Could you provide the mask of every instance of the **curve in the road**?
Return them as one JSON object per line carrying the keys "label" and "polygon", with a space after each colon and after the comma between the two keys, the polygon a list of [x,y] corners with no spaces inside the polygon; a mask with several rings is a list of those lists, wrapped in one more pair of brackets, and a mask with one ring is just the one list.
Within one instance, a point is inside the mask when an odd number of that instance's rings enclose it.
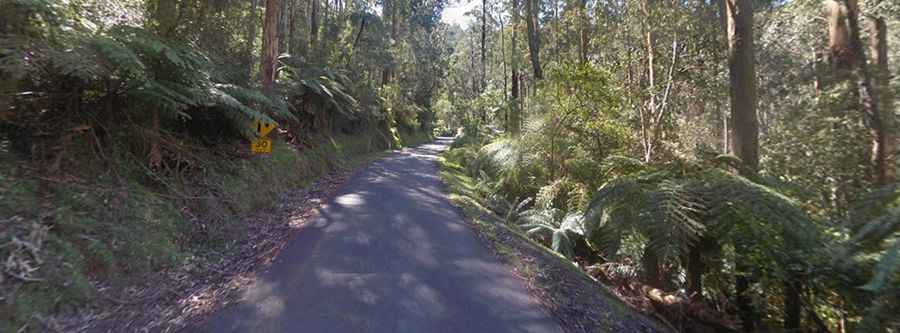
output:
{"label": "curve in the road", "polygon": [[321,208],[319,213],[276,258],[269,269],[243,291],[239,302],[214,315],[205,330],[212,332],[558,332],[562,330],[529,293],[525,286],[477,240],[458,212],[447,200],[445,188],[438,175],[437,155],[449,145],[450,139],[439,139],[432,143],[394,153],[371,164],[353,178]]}

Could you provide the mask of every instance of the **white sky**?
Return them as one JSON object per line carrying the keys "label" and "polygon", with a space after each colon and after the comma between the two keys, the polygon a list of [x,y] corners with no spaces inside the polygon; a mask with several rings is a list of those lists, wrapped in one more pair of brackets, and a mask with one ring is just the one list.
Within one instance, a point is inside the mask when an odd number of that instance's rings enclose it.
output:
{"label": "white sky", "polygon": [[479,1],[471,0],[460,0],[456,1],[451,1],[450,5],[443,9],[441,21],[451,25],[456,24],[460,25],[464,29],[474,21],[474,17],[468,16],[468,18],[465,14],[475,8],[479,5]]}

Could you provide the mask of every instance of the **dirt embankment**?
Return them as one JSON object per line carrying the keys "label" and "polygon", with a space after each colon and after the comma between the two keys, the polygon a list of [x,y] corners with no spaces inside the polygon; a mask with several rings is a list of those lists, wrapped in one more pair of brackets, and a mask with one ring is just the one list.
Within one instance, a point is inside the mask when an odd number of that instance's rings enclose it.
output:
{"label": "dirt embankment", "polygon": [[365,162],[350,171],[329,173],[306,188],[290,190],[282,194],[277,204],[244,217],[239,223],[246,225],[246,237],[217,261],[193,263],[170,269],[146,274],[135,279],[141,283],[124,287],[116,287],[102,283],[97,283],[98,300],[90,307],[41,319],[42,330],[64,332],[114,332],[137,331],[172,332],[201,325],[210,314],[235,300],[238,290],[266,267],[315,211],[319,204],[329,197],[351,176],[365,167]]}

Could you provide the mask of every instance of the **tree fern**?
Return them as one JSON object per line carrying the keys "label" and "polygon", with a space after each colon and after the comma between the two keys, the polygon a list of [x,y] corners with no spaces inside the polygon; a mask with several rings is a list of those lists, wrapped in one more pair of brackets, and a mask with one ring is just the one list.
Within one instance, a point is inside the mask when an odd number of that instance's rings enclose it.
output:
{"label": "tree fern", "polygon": [[588,238],[594,245],[607,251],[608,256],[615,255],[620,240],[628,233],[641,233],[649,239],[648,248],[656,256],[673,260],[686,253],[686,249],[705,236],[723,243],[742,244],[751,252],[747,254],[762,271],[775,277],[783,276],[785,270],[803,264],[810,253],[821,246],[817,237],[821,234],[817,226],[796,202],[772,189],[727,171],[708,165],[676,161],[663,165],[646,167],[641,171],[617,179],[608,183],[595,193],[587,212],[586,226]]}
{"label": "tree fern", "polygon": [[[199,107],[214,108],[224,113],[247,139],[254,137],[249,126],[253,120],[275,121],[273,117],[280,119],[295,119],[284,102],[277,98],[271,98],[256,90],[242,87],[233,84],[212,82],[209,71],[210,65],[204,55],[184,45],[165,41],[140,28],[124,26],[116,26],[107,33],[83,38],[95,53],[100,65],[97,75],[103,74],[117,78],[123,82],[122,94],[138,101],[148,109],[157,109],[166,111],[163,115],[190,118],[189,109]],[[160,70],[167,73],[164,79],[155,74]]]}
{"label": "tree fern", "polygon": [[575,259],[575,254],[576,242],[584,237],[584,226],[583,228],[584,216],[580,213],[576,212],[567,214],[562,210],[554,208],[538,208],[522,212],[517,223],[518,227],[525,231],[527,235],[537,239],[545,244],[549,244],[551,249],[569,259]]}
{"label": "tree fern", "polygon": [[[846,243],[836,260],[836,265],[839,273],[848,278],[853,285],[844,287],[855,287],[862,291],[866,306],[860,329],[875,331],[885,327],[900,325],[900,321],[896,315],[900,309],[900,301],[897,297],[900,292],[900,207],[891,207],[882,214],[862,226]],[[891,193],[886,187],[885,192],[877,192],[871,197],[862,200],[884,205],[884,198],[895,198],[898,192]],[[859,274],[866,271],[864,275]]]}
{"label": "tree fern", "polygon": [[532,199],[530,197],[520,201],[517,199],[511,202],[505,216],[504,222],[507,224],[514,224],[521,216],[526,210],[526,207],[531,203]]}
{"label": "tree fern", "polygon": [[284,65],[279,70],[282,74],[279,81],[291,95],[310,98],[314,103],[325,109],[322,111],[332,110],[349,119],[359,119],[359,104],[349,90],[349,78],[329,68],[305,63],[299,58],[282,58]]}
{"label": "tree fern", "polygon": [[665,257],[674,258],[687,250],[687,246],[696,242],[706,232],[706,227],[698,216],[704,207],[699,201],[698,196],[689,189],[690,183],[678,180],[666,179],[658,183],[657,188],[646,197],[653,205],[649,212],[648,216],[653,223],[647,231],[649,235],[651,251],[661,254]]}

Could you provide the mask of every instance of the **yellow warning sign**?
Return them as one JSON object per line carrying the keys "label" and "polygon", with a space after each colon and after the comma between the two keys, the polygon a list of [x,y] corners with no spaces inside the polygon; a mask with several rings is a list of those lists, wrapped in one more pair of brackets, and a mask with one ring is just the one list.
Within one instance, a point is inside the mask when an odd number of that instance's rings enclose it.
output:
{"label": "yellow warning sign", "polygon": [[267,136],[267,134],[271,132],[276,126],[274,122],[267,122],[258,119],[254,121],[253,128],[256,131],[257,137],[263,138]]}
{"label": "yellow warning sign", "polygon": [[257,138],[251,142],[251,152],[258,154],[267,153],[271,153],[272,149],[272,140],[268,138]]}

